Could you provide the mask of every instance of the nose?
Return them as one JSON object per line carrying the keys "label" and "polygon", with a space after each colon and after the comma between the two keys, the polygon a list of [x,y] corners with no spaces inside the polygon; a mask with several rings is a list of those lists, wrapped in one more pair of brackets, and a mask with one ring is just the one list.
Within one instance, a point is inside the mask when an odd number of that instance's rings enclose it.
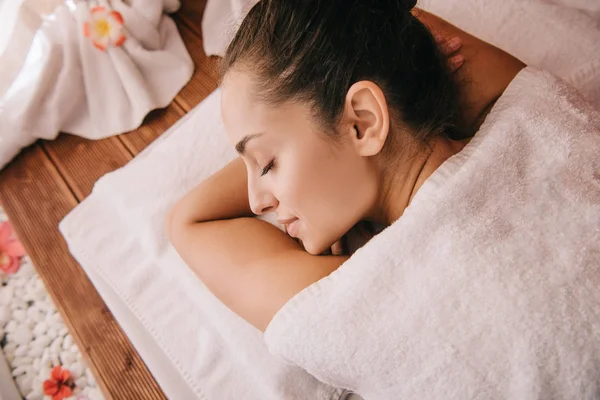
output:
{"label": "nose", "polygon": [[249,177],[248,180],[248,192],[250,207],[252,211],[255,215],[262,215],[266,213],[274,211],[278,205],[278,202],[272,191],[268,190],[264,185]]}

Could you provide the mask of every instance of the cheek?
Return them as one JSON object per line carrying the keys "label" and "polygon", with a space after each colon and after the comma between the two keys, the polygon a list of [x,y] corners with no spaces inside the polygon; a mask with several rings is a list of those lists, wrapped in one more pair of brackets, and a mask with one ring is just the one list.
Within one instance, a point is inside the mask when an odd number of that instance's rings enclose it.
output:
{"label": "cheek", "polygon": [[365,192],[365,183],[356,161],[350,157],[334,157],[330,154],[314,148],[309,151],[295,154],[289,158],[289,162],[279,177],[281,190],[278,197],[284,212],[289,212],[301,219],[302,223],[301,236],[307,251],[317,254],[323,251],[350,229],[360,218],[363,206],[360,198]]}

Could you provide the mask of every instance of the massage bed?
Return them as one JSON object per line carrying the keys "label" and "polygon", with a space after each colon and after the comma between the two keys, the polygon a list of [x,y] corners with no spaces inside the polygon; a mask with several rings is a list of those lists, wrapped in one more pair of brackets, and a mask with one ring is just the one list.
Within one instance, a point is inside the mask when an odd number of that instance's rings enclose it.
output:
{"label": "massage bed", "polygon": [[[95,142],[64,135],[52,142],[39,142],[27,149],[0,174],[0,201],[6,210],[57,306],[107,398],[123,399],[186,398],[220,398],[201,393],[214,393],[228,384],[223,377],[202,388],[202,381],[186,375],[185,366],[175,365],[168,343],[160,343],[155,334],[148,335],[152,324],[137,314],[135,308],[122,299],[132,294],[120,293],[108,284],[110,277],[95,275],[93,268],[81,267],[71,254],[58,228],[60,221],[90,195],[96,181],[104,175],[124,166],[209,95],[217,86],[217,59],[205,57],[200,30],[204,2],[183,1],[182,8],[175,17],[184,41],[196,65],[196,71],[191,81],[167,108],[150,114],[142,127],[130,133]],[[69,245],[80,261],[91,259],[80,252],[73,234],[81,223],[76,210],[60,227],[71,239]],[[128,169],[143,165],[145,156],[160,161],[159,153],[170,138],[144,152]],[[584,79],[597,76],[597,58],[576,71]],[[214,94],[202,111],[208,116],[217,109]],[[92,209],[101,201],[101,197],[92,195],[82,209]],[[346,393],[325,388],[322,395],[341,399]],[[492,40],[479,26],[471,31],[485,39]],[[133,217],[123,215],[121,220],[134,224],[139,216],[133,212]],[[251,336],[256,334],[237,320],[238,327]],[[442,17],[451,12],[440,5],[438,12]],[[313,391],[316,386],[307,377],[306,384]],[[82,235],[89,234],[84,226],[80,226]],[[200,285],[188,276],[190,285]],[[97,185],[97,192],[102,194],[102,185]],[[532,29],[531,35],[544,35]],[[274,361],[263,359],[263,366]],[[186,288],[191,292],[201,286]],[[523,47],[515,46],[517,51],[524,51]],[[171,250],[162,249],[172,257]],[[168,275],[177,283],[179,278]],[[152,248],[152,238],[146,244]],[[121,265],[128,270],[133,265]],[[201,125],[202,118],[193,122]],[[121,194],[115,193],[116,202]],[[149,190],[139,196],[151,194]],[[218,168],[216,163],[210,169]]]}

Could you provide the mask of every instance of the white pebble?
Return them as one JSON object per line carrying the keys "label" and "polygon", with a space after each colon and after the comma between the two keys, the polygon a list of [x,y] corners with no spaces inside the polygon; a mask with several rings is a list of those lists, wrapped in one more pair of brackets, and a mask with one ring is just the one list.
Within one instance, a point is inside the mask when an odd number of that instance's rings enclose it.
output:
{"label": "white pebble", "polygon": [[32,337],[32,333],[30,329],[25,325],[19,325],[10,335],[9,340],[14,342],[20,345],[26,345],[31,341]]}
{"label": "white pebble", "polygon": [[38,322],[33,330],[33,333],[35,337],[38,337],[46,333],[48,329],[47,325],[46,323],[42,321],[43,322]]}
{"label": "white pebble", "polygon": [[87,379],[89,384],[93,386],[95,386],[95,379],[90,369],[86,369],[85,374],[85,375]]}
{"label": "white pebble", "polygon": [[12,314],[12,318],[18,322],[22,323],[23,322],[26,320],[27,316],[27,312],[23,310],[14,310]]}
{"label": "white pebble", "polygon": [[27,375],[24,375],[20,376],[15,379],[17,386],[19,389],[21,393],[28,393],[32,388],[32,377]]}
{"label": "white pebble", "polygon": [[44,400],[44,393],[39,389],[35,389],[25,396],[25,399],[28,400]]}
{"label": "white pebble", "polygon": [[68,334],[68,329],[63,325],[60,329],[58,333],[60,337],[61,336],[63,337]]}
{"label": "white pebble", "polygon": [[0,292],[0,304],[5,305],[9,305],[12,309],[12,304],[14,301],[14,290],[12,286],[8,285],[9,286],[4,286]]}
{"label": "white pebble", "polygon": [[64,351],[60,353],[60,359],[63,365],[67,366],[67,367],[74,363],[76,361],[76,357],[72,353],[65,351]]}
{"label": "white pebble", "polygon": [[57,330],[53,328],[49,328],[47,332],[47,335],[52,338],[54,338],[58,336],[58,332]]}
{"label": "white pebble", "polygon": [[31,307],[27,312],[27,316],[29,320],[33,321],[37,324],[38,324],[44,321],[44,315],[42,311],[37,307]]}
{"label": "white pebble", "polygon": [[3,349],[6,354],[10,354],[14,355],[14,354],[18,347],[17,344],[10,342],[12,343],[7,343],[5,347]]}
{"label": "white pebble", "polygon": [[19,345],[13,354],[17,357],[22,357],[29,353],[28,352],[29,349],[27,345]]}
{"label": "white pebble", "polygon": [[53,367],[60,366],[61,364],[58,356],[54,356],[54,354],[51,358],[52,364]]}
{"label": "white pebble", "polygon": [[[35,272],[31,263],[27,262],[22,262],[21,266],[19,270],[16,274],[25,279],[28,279],[32,277],[35,277]],[[24,258],[23,261],[27,261]]]}
{"label": "white pebble", "polygon": [[43,349],[47,347],[51,342],[53,338],[47,335],[42,335],[35,339],[31,345],[31,346],[35,348],[39,348]]}
{"label": "white pebble", "polygon": [[0,327],[4,327],[8,322],[10,319],[11,314],[10,309],[7,305],[3,305],[1,306],[0,307]]}
{"label": "white pebble", "polygon": [[[39,372],[38,377],[40,377],[45,380],[45,379],[49,379],[51,372],[52,367],[42,365]],[[39,385],[40,387],[42,386],[40,385]]]}
{"label": "white pebble", "polygon": [[88,396],[90,400],[104,400],[103,396],[102,395],[98,389],[93,389],[88,392]]}
{"label": "white pebble", "polygon": [[71,345],[71,346],[69,350],[70,351],[74,354],[78,354],[79,352],[79,350],[76,344],[75,344]]}
{"label": "white pebble", "polygon": [[26,367],[22,366],[15,368],[12,373],[12,376],[15,377],[25,374],[27,371]]}
{"label": "white pebble", "polygon": [[34,370],[38,371],[40,367],[41,362],[39,358],[34,358],[33,365]]}
{"label": "white pebble", "polygon": [[64,338],[64,340],[62,346],[63,350],[67,350],[68,349],[72,346],[73,342],[72,337],[71,335],[66,335]]}
{"label": "white pebble", "polygon": [[16,299],[23,300],[25,296],[25,290],[24,288],[19,286],[19,283],[16,283],[17,287],[14,293]]}
{"label": "white pebble", "polygon": [[42,348],[36,348],[34,347],[29,350],[28,355],[33,358],[39,359],[39,358],[42,354],[44,349]]}
{"label": "white pebble", "polygon": [[75,385],[80,388],[86,387],[88,383],[86,377],[81,377],[75,380]]}
{"label": "white pebble", "polygon": [[10,364],[14,359],[15,358],[14,354],[5,354],[6,361]]}
{"label": "white pebble", "polygon": [[81,377],[84,372],[84,369],[81,363],[77,362],[76,362],[72,364],[69,369],[73,377],[76,379],[80,377]]}
{"label": "white pebble", "polygon": [[18,325],[16,321],[12,320],[10,321],[9,321],[5,327],[5,331],[8,333],[12,333],[13,332],[17,329]]}
{"label": "white pebble", "polygon": [[31,366],[33,361],[31,357],[23,356],[21,357],[15,356],[15,358],[11,364],[14,368],[19,367],[27,367]]}
{"label": "white pebble", "polygon": [[59,336],[54,339],[51,344],[50,347],[51,352],[56,354],[57,355],[59,354],[62,344],[63,338]]}

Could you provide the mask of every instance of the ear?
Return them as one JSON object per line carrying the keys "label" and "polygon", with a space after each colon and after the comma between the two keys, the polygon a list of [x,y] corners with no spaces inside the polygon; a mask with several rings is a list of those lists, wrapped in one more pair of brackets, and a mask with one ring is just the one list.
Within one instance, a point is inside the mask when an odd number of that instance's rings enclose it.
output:
{"label": "ear", "polygon": [[379,86],[370,81],[359,81],[351,86],[346,96],[344,108],[344,120],[348,129],[347,133],[361,156],[373,156],[379,153],[382,149],[389,133],[390,122],[389,121],[389,111],[385,97]]}

